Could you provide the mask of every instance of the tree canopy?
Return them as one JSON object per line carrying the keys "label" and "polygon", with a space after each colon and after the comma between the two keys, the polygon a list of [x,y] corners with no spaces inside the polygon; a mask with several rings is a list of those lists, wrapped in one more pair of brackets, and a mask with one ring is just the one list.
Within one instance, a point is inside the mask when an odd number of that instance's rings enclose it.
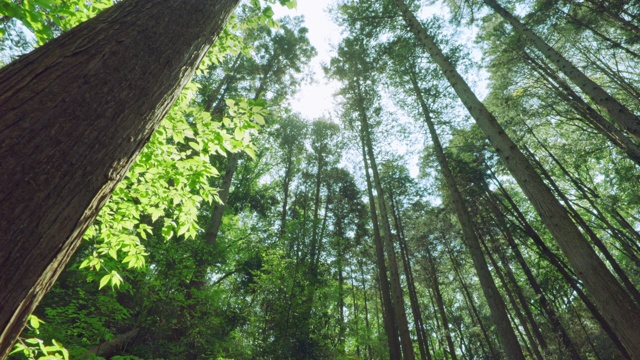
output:
{"label": "tree canopy", "polygon": [[[308,64],[317,53],[302,16],[285,15],[296,1],[211,1],[229,14],[210,14],[187,21],[201,6],[179,8],[177,0],[151,6],[140,0],[100,1],[0,0],[0,79],[8,79],[0,96],[0,156],[0,171],[7,187],[2,208],[0,264],[18,311],[0,306],[5,328],[0,333],[0,354],[13,359],[614,359],[640,359],[640,197],[640,3],[630,0],[538,1],[485,0],[408,1],[335,0],[327,10],[343,32],[321,74],[311,74]],[[321,81],[321,76],[337,83],[332,111],[317,119],[293,111],[291,101],[302,84]],[[96,212],[82,224],[50,204],[78,199],[99,183],[99,205],[73,205]],[[37,234],[43,226],[60,245],[20,241],[14,248],[7,234]],[[179,36],[196,44],[171,44],[160,39],[134,40],[141,34]],[[9,224],[9,214],[26,212],[43,215]],[[74,76],[83,94],[56,83]],[[82,131],[89,109],[101,109],[92,125]],[[48,278],[46,285],[22,285],[22,278]],[[67,245],[67,227],[80,230],[75,243]],[[129,74],[108,62],[117,53]],[[113,77],[112,97],[98,90]],[[110,169],[103,178],[89,174],[91,168]],[[44,255],[30,270],[18,267]],[[107,44],[103,53],[91,51],[93,44]],[[152,57],[137,62],[146,45]],[[110,136],[121,142],[100,149]],[[69,58],[89,69],[66,65]],[[52,176],[57,167],[70,177]],[[55,119],[70,119],[70,127]]]}

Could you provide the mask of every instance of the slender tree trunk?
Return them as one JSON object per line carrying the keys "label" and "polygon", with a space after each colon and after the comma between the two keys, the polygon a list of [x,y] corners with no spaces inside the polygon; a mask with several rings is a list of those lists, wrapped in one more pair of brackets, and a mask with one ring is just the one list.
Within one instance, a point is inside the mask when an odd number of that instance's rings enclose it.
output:
{"label": "slender tree trunk", "polygon": [[533,329],[537,327],[537,323],[534,322],[533,317],[531,313],[527,314],[526,309],[522,304],[522,302],[519,303],[516,295],[510,286],[510,282],[505,277],[505,273],[497,262],[493,253],[488,247],[485,240],[480,236],[478,236],[483,247],[487,257],[495,270],[494,273],[498,278],[510,304],[516,319],[517,319],[520,325],[519,326],[514,322],[515,327],[521,327],[524,332],[523,340],[528,340],[528,345],[530,350],[534,357],[540,360],[544,360],[542,354],[539,348],[540,347],[539,343],[544,340],[540,333],[536,334]]}
{"label": "slender tree trunk", "polygon": [[237,168],[240,155],[240,153],[228,153],[227,158],[227,166],[220,187],[218,194],[221,202],[214,205],[214,207],[209,225],[206,231],[206,240],[211,246],[215,246],[222,221],[223,216],[229,196],[233,176]]}
{"label": "slender tree trunk", "polygon": [[370,341],[370,332],[371,334],[369,319],[368,301],[366,284],[364,274],[362,261],[359,259],[358,263],[361,276],[361,280],[363,296],[365,316],[365,327],[366,333],[367,347],[368,359],[373,359],[372,349]]}
{"label": "slender tree trunk", "polygon": [[[388,212],[386,207],[385,198],[380,179],[374,154],[369,125],[362,99],[358,102],[362,134],[366,147],[378,200],[381,221],[383,226],[381,232],[389,265],[391,292],[401,342],[403,359],[408,360],[413,360],[415,356],[410,335],[404,303],[403,293],[400,281],[399,273],[399,269],[394,248],[391,237],[391,231]],[[357,96],[361,96],[359,87]]]}
{"label": "slender tree trunk", "polygon": [[640,324],[640,309],[626,292],[602,261],[569,216],[566,209],[562,206],[524,155],[510,138],[495,118],[478,99],[448,59],[402,0],[396,0],[410,29],[422,43],[434,61],[438,65],[449,82],[482,131],[492,144],[506,167],[518,183],[555,239],[576,272],[594,298],[595,302],[632,357],[640,358],[640,335],[635,324]]}
{"label": "slender tree trunk", "polygon": [[203,109],[207,112],[212,112],[215,103],[219,103],[222,97],[220,96],[222,89],[230,83],[235,76],[236,71],[241,58],[245,55],[240,52],[236,57],[231,67],[231,72],[226,73],[213,91],[205,105]]}
{"label": "slender tree trunk", "polygon": [[534,290],[539,302],[555,333],[560,344],[567,353],[568,357],[574,360],[579,360],[580,356],[578,352],[566,331],[562,325],[557,314],[545,295],[524,258],[509,229],[506,225],[506,221],[502,213],[495,202],[495,195],[489,191],[488,185],[483,180],[483,185],[494,215],[505,237],[508,244],[515,256],[518,263],[523,270],[530,286]]}
{"label": "slender tree trunk", "polygon": [[580,115],[584,118],[585,122],[607,138],[612,144],[627,154],[630,159],[640,166],[640,147],[627,137],[626,134],[613,125],[588,104],[567,84],[547,66],[534,58],[525,51],[523,51],[523,55],[524,59],[534,66],[535,71],[553,88],[558,95],[562,98]]}
{"label": "slender tree trunk", "polygon": [[523,232],[532,240],[543,256],[550,264],[554,266],[565,280],[577,294],[611,340],[625,358],[631,358],[620,340],[610,325],[579,285],[573,274],[570,273],[566,266],[557,256],[544,242],[538,234],[528,222],[523,214],[508,193],[502,186],[500,182],[496,179],[498,187],[509,205],[508,210],[514,214],[519,224],[515,226],[520,226]]}
{"label": "slender tree trunk", "polygon": [[518,19],[501,6],[496,0],[483,0],[485,4],[491,8],[509,22],[516,32],[524,37],[565,75],[573,82],[588,96],[597,104],[603,108],[613,120],[621,126],[638,140],[640,140],[640,119],[622,104],[615,99],[596,83],[589,78],[579,69],[549,45],[540,37],[527,27]]}
{"label": "slender tree trunk", "polygon": [[288,203],[290,188],[290,184],[293,170],[292,159],[293,155],[292,153],[292,149],[287,149],[287,162],[285,166],[285,175],[283,181],[283,191],[284,195],[281,213],[280,232],[280,238],[284,237],[286,230],[287,217]]}
{"label": "slender tree trunk", "polygon": [[393,192],[389,189],[390,210],[393,217],[399,245],[409,294],[412,313],[414,320],[414,326],[416,330],[416,334],[422,360],[432,360],[431,356],[424,324],[415,287],[412,268],[403,228],[395,203]]}
{"label": "slender tree trunk", "polygon": [[573,206],[568,198],[564,194],[556,183],[540,162],[535,157],[529,149],[528,151],[533,159],[540,171],[565,204],[570,214],[573,218],[588,235],[621,280],[623,284],[636,302],[640,304],[640,293],[636,288],[632,281],[628,277],[620,265],[606,247],[602,241],[586,222]]}
{"label": "slender tree trunk", "polygon": [[54,282],[79,244],[82,236],[170,107],[213,41],[218,35],[238,1],[234,0],[205,1],[187,0],[131,0],[121,2],[0,70],[0,179],[1,183],[0,236],[0,300],[0,358],[4,358],[23,327],[28,316]]}
{"label": "slender tree trunk", "polygon": [[569,13],[564,12],[564,14],[567,18],[567,22],[573,25],[578,29],[583,28],[588,30],[594,35],[610,45],[610,46],[614,48],[619,49],[638,60],[640,59],[640,54],[632,50],[621,43],[617,41],[612,39],[608,36],[599,31],[593,26],[589,24],[583,20]]}
{"label": "slender tree trunk", "polygon": [[383,321],[389,349],[389,355],[391,360],[397,360],[401,359],[401,353],[400,344],[396,327],[396,317],[391,298],[391,294],[385,261],[384,250],[378,222],[378,219],[372,187],[371,177],[368,170],[369,166],[366,153],[366,148],[364,135],[360,134],[362,154],[370,208],[376,253],[376,257],[379,276],[380,290],[382,299],[381,302],[383,310]]}
{"label": "slender tree trunk", "polygon": [[624,29],[636,35],[640,34],[640,28],[634,24],[630,21],[624,18],[615,12],[610,10],[607,6],[597,1],[591,0],[586,0],[587,3],[591,4],[594,10],[600,13],[604,13],[617,23]]}
{"label": "slender tree trunk", "polygon": [[474,299],[462,277],[457,261],[454,257],[449,247],[447,247],[447,251],[455,274],[458,279],[463,290],[463,295],[466,300],[471,312],[470,317],[476,319],[489,349],[491,359],[492,358],[498,358],[498,353],[494,347],[493,343],[478,311],[475,305]]}
{"label": "slender tree trunk", "polygon": [[497,328],[499,337],[506,355],[510,359],[525,359],[522,351],[509,321],[505,305],[499,293],[482,252],[479,240],[474,231],[474,227],[471,216],[459,191],[440,142],[428,108],[424,99],[413,68],[410,68],[410,79],[419,103],[433,143],[437,160],[440,166],[440,170],[444,177],[447,188],[456,212],[457,217],[462,229],[466,246],[470,253],[477,274],[481,283],[483,291],[491,312],[492,319]]}
{"label": "slender tree trunk", "polygon": [[431,277],[431,287],[433,291],[438,311],[442,320],[442,326],[449,351],[452,360],[457,360],[456,350],[453,341],[451,334],[451,331],[443,300],[438,277],[436,264],[430,251],[426,251],[427,263],[428,261]]}

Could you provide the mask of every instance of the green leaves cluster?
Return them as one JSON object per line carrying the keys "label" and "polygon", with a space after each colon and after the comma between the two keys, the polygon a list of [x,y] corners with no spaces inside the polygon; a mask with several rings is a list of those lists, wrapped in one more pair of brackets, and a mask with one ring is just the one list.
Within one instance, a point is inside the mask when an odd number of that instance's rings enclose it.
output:
{"label": "green leaves cluster", "polygon": [[[14,349],[10,354],[22,354],[30,360],[51,360],[60,359],[69,360],[69,353],[65,347],[54,339],[52,339],[52,345],[45,345],[44,341],[35,337],[29,338],[19,338],[19,341],[15,344]],[[40,324],[44,322],[34,315],[30,315],[29,318],[27,328],[37,335],[39,332]]]}
{"label": "green leaves cluster", "polygon": [[[70,1],[56,0],[0,0],[0,16],[4,17],[13,18],[17,20],[35,35],[38,45],[43,44],[61,32],[59,31],[65,31],[87,20],[114,3],[113,0]],[[5,35],[5,28],[0,24],[0,37]]]}
{"label": "green leaves cluster", "polygon": [[106,204],[94,224],[85,234],[85,239],[91,241],[94,249],[91,255],[83,261],[80,267],[98,271],[103,270],[107,272],[100,280],[100,288],[108,284],[119,286],[123,279],[117,274],[125,266],[129,268],[143,268],[147,254],[141,242],[152,235],[168,240],[176,237],[195,238],[201,228],[198,222],[198,209],[202,203],[220,202],[216,190],[209,182],[219,174],[209,157],[216,155],[226,156],[227,152],[243,151],[255,158],[255,148],[251,143],[251,136],[264,123],[265,103],[242,99],[225,101],[229,107],[228,114],[219,121],[213,121],[209,113],[192,103],[198,86],[194,83],[189,83],[126,176],[113,192],[111,201]]}

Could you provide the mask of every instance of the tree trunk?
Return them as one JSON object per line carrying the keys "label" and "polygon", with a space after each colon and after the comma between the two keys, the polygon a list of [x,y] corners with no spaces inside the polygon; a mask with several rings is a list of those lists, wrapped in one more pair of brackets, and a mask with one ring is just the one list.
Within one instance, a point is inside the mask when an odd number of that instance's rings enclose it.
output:
{"label": "tree trunk", "polygon": [[540,251],[543,256],[549,263],[555,267],[565,280],[582,300],[585,305],[589,310],[616,347],[625,358],[631,358],[618,337],[604,317],[584,292],[573,275],[569,273],[567,267],[551,250],[528,222],[514,201],[496,178],[498,188],[506,199],[509,205],[508,210],[514,214],[517,219],[518,224],[513,224],[519,226],[526,235],[531,238]]}
{"label": "tree trunk", "polygon": [[375,205],[375,200],[373,195],[371,177],[369,173],[364,134],[360,136],[365,176],[373,229],[377,265],[378,269],[381,293],[382,298],[381,302],[383,310],[383,321],[389,349],[389,355],[391,360],[397,360],[401,359],[401,353],[400,344],[396,327],[396,319],[391,297],[391,295],[384,254],[384,250],[378,222],[378,217]]}
{"label": "tree trunk", "polygon": [[422,360],[432,360],[421,310],[419,303],[413,275],[409,252],[401,220],[396,207],[393,192],[389,189],[390,210],[393,217],[402,259],[407,285],[412,313],[414,320],[414,326],[416,330],[416,335]]}
{"label": "tree trunk", "polygon": [[[541,341],[545,343],[543,338],[531,313],[526,313],[527,307],[526,309],[522,302],[518,303],[517,296],[511,288],[510,283],[505,277],[505,273],[497,262],[492,252],[488,247],[483,237],[478,236],[479,239],[487,257],[495,270],[494,273],[499,280],[510,304],[515,317],[518,321],[520,326],[514,321],[514,326],[521,328],[524,332],[523,341],[528,340],[529,349],[536,359],[543,360],[539,342]],[[537,329],[538,333],[536,334],[533,329]]]}
{"label": "tree trunk", "polygon": [[470,309],[470,319],[476,319],[489,349],[489,358],[498,358],[498,353],[495,348],[492,340],[481,318],[476,306],[475,307],[474,299],[469,290],[462,277],[457,261],[452,254],[451,250],[447,245],[446,250],[449,257],[455,274],[459,281],[463,291],[463,296],[468,305]]}
{"label": "tree trunk", "polygon": [[442,320],[442,326],[450,355],[452,360],[457,360],[456,350],[452,339],[450,326],[444,305],[444,303],[440,289],[440,285],[438,279],[437,268],[434,260],[431,251],[426,251],[426,255],[431,277],[431,287],[433,291],[438,311]]}
{"label": "tree trunk", "polygon": [[575,360],[579,360],[580,356],[569,336],[561,323],[557,314],[549,301],[543,291],[530,268],[526,262],[508,227],[504,218],[504,214],[500,211],[494,199],[495,195],[491,193],[486,183],[483,178],[483,186],[495,218],[516,258],[517,262],[523,270],[528,281],[537,296],[538,300],[556,335],[561,347],[564,347],[564,351],[568,352],[568,358]]}
{"label": "tree trunk", "polygon": [[640,358],[640,335],[635,324],[640,324],[640,309],[615,278],[568,215],[567,210],[562,206],[524,155],[506,133],[495,118],[478,99],[448,59],[402,0],[396,0],[410,29],[422,43],[424,47],[441,70],[463,103],[493,146],[508,170],[518,183],[536,210],[544,224],[548,228],[576,272],[594,298],[595,302],[632,357]]}
{"label": "tree trunk", "polygon": [[513,329],[509,321],[505,305],[494,282],[481,249],[479,240],[475,234],[472,219],[461,195],[449,166],[439,139],[428,108],[425,102],[413,68],[410,68],[410,78],[432,140],[437,160],[441,170],[459,222],[463,232],[463,236],[466,246],[469,251],[491,313],[492,319],[497,328],[500,340],[506,355],[510,359],[525,359]]}
{"label": "tree trunk", "polygon": [[362,261],[363,260],[359,259],[358,264],[361,277],[361,280],[363,296],[365,316],[364,315],[365,323],[366,337],[368,359],[373,359],[372,346],[371,348],[370,337],[371,329],[370,329],[368,305],[367,290],[364,274]]}
{"label": "tree trunk", "polygon": [[212,246],[215,246],[217,239],[227,201],[229,197],[232,179],[237,167],[240,155],[240,153],[227,153],[227,165],[218,194],[218,196],[221,202],[214,205],[210,222],[206,232],[206,242]]}
{"label": "tree trunk", "polygon": [[195,0],[127,0],[119,3],[92,19],[0,70],[0,197],[2,205],[0,209],[0,268],[4,269],[0,275],[0,358],[4,357],[22,329],[27,317],[54,282],[77,247],[84,233],[170,107],[213,41],[222,29],[237,0],[202,1]]}
{"label": "tree trunk", "polygon": [[408,360],[414,360],[415,356],[410,335],[404,303],[403,293],[400,281],[399,273],[399,269],[394,248],[391,237],[391,231],[388,212],[386,208],[384,194],[374,155],[370,129],[366,113],[362,99],[358,82],[358,95],[360,98],[358,104],[362,135],[364,139],[366,147],[378,200],[381,221],[383,225],[381,232],[389,265],[391,292],[401,342],[403,359]]}
{"label": "tree trunk", "polygon": [[638,140],[640,140],[640,119],[627,108],[610,95],[601,87],[587,76],[574,65],[549,45],[540,37],[527,27],[518,19],[501,6],[496,0],[483,0],[485,4],[492,8],[495,12],[502,16],[515,29],[517,33],[528,39],[535,48],[539,51],[588,96],[597,104],[603,108],[612,119]]}
{"label": "tree trunk", "polygon": [[620,130],[601,115],[587,103],[567,84],[547,66],[524,51],[523,54],[524,59],[534,66],[534,70],[548,83],[550,87],[580,115],[584,118],[585,122],[608,139],[614,145],[627,154],[630,159],[640,166],[640,147],[631,140],[624,132]]}
{"label": "tree trunk", "polygon": [[[125,333],[117,335],[110,340],[104,342],[93,348],[88,351],[91,354],[105,358],[108,358],[115,355],[120,351],[139,334],[141,328],[135,328]],[[88,355],[87,358],[91,358]]]}

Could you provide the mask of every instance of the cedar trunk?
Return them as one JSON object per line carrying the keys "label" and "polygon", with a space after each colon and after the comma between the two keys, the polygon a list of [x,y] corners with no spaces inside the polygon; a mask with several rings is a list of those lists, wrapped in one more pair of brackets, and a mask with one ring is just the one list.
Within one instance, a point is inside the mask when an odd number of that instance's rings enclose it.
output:
{"label": "cedar trunk", "polygon": [[23,327],[26,319],[55,280],[79,244],[82,236],[172,104],[213,41],[222,29],[237,0],[129,0],[121,2],[92,19],[0,70],[0,218],[0,305],[0,358],[4,358]]}

